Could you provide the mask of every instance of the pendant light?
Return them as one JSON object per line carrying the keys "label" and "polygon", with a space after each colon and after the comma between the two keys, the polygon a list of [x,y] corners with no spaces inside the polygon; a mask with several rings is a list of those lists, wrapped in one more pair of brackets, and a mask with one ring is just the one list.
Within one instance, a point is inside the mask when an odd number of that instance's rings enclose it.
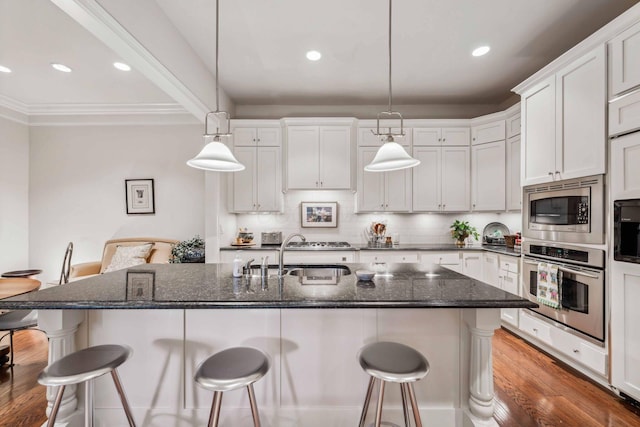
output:
{"label": "pendant light", "polygon": [[[219,110],[218,56],[219,24],[219,0],[216,0],[216,30],[215,53],[215,62],[216,110],[206,114],[205,119],[205,132],[203,136],[207,144],[197,156],[187,162],[188,166],[209,171],[224,172],[235,172],[244,170],[245,166],[236,159],[229,148],[222,142],[222,138],[231,136],[230,129],[230,116],[228,112]],[[217,123],[215,133],[209,133],[208,124],[210,116],[213,116]]]}
{"label": "pendant light", "polygon": [[[420,164],[420,161],[411,157],[395,139],[405,136],[403,125],[403,116],[398,112],[392,111],[392,61],[391,56],[392,44],[391,37],[392,15],[392,0],[389,0],[389,43],[388,47],[389,57],[389,88],[388,111],[377,114],[377,126],[376,131],[372,131],[374,135],[378,136],[382,139],[383,144],[376,154],[372,162],[364,167],[364,170],[370,172],[378,172],[391,171],[414,167]],[[394,133],[390,125],[387,132],[380,131],[380,119],[387,120],[399,120],[400,124],[400,129],[398,133]]]}

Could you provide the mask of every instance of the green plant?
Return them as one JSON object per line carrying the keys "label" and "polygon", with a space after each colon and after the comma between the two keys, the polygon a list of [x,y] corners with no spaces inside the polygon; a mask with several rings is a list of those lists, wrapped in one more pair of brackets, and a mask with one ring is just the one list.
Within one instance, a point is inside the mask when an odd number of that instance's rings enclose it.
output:
{"label": "green plant", "polygon": [[204,262],[205,248],[204,240],[198,236],[196,236],[189,240],[182,241],[173,246],[171,252],[172,256],[169,261],[171,263]]}
{"label": "green plant", "polygon": [[451,234],[453,238],[459,241],[462,241],[468,237],[473,236],[477,240],[479,239],[479,235],[476,228],[470,225],[468,221],[463,221],[455,220],[453,224],[450,226],[451,230]]}

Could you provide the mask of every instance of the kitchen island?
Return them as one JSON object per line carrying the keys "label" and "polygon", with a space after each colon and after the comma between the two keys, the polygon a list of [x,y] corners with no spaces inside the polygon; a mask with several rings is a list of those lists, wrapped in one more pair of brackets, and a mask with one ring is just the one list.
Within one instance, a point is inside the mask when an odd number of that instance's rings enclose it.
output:
{"label": "kitchen island", "polygon": [[[272,356],[272,368],[264,379],[255,384],[264,426],[354,426],[357,422],[368,379],[355,360],[360,346],[376,340],[392,340],[414,346],[430,360],[431,372],[415,388],[426,426],[494,426],[491,337],[500,324],[500,308],[519,308],[536,306],[521,298],[442,267],[413,264],[381,264],[373,282],[359,282],[355,274],[334,277],[289,275],[279,279],[273,272],[263,279],[259,274],[232,279],[230,264],[190,264],[154,265],[148,264],[0,301],[0,309],[39,308],[40,328],[46,331],[50,340],[50,362],[78,348],[105,343],[127,344],[134,349],[134,356],[119,370],[139,426],[193,426],[206,424],[211,398],[211,394],[196,387],[191,379],[200,360],[229,346],[244,345],[259,347]],[[127,425],[111,384],[101,379],[97,381],[95,397],[97,426]],[[246,394],[239,391],[225,394],[221,425],[252,425]],[[83,425],[76,394],[72,389],[60,409],[69,426]],[[385,399],[384,419],[401,425],[400,395],[390,388]],[[368,265],[346,264],[353,272]],[[49,403],[53,399],[52,390],[48,390]]]}

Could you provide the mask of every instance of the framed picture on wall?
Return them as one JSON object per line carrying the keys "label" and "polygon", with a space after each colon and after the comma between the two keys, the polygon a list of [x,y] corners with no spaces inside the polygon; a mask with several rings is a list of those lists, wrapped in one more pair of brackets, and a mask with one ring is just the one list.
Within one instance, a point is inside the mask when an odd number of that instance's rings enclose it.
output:
{"label": "framed picture on wall", "polygon": [[301,202],[301,226],[308,228],[333,228],[337,227],[338,211],[338,202]]}
{"label": "framed picture on wall", "polygon": [[126,199],[126,204],[127,214],[155,214],[154,186],[154,179],[125,179]]}

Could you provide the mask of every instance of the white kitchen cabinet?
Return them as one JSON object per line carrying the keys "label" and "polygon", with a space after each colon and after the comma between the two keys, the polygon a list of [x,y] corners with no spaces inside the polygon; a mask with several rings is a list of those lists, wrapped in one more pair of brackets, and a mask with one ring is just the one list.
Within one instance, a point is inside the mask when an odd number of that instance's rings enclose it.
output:
{"label": "white kitchen cabinet", "polygon": [[[358,141],[357,146],[359,147],[363,146],[376,147],[382,146],[383,142],[380,136],[375,135],[376,127],[365,126],[367,127],[358,127]],[[397,137],[396,141],[403,145],[411,146],[412,134],[411,129],[405,128],[403,130],[406,136],[402,137]],[[391,130],[395,133],[399,133],[401,128],[392,126]],[[386,132],[389,128],[381,126],[380,130]]]}
{"label": "white kitchen cabinet", "polygon": [[[519,262],[518,257],[488,252],[483,253],[483,281],[498,288],[516,295],[520,295]],[[501,319],[517,328],[519,323],[519,309],[501,309]]]}
{"label": "white kitchen cabinet", "polygon": [[607,351],[603,347],[599,347],[587,342],[584,340],[559,328],[551,328],[550,333],[552,344],[554,349],[562,353],[566,356],[603,376],[607,375]]}
{"label": "white kitchen cabinet", "polygon": [[638,90],[612,101],[609,105],[609,135],[613,136],[633,131],[640,130],[640,90]]}
{"label": "white kitchen cabinet", "polygon": [[356,208],[358,212],[409,212],[411,209],[411,169],[387,172],[370,172],[364,171],[364,166],[370,163],[376,155],[378,147],[358,147],[358,157],[357,204]]}
{"label": "white kitchen cabinet", "polygon": [[605,131],[606,111],[606,79],[605,46],[602,45],[525,91],[522,95],[523,139],[524,158],[523,165],[523,185],[568,179],[606,173],[606,135]]}
{"label": "white kitchen cabinet", "polygon": [[281,146],[281,127],[248,127],[232,124],[232,130],[234,146]]}
{"label": "white kitchen cabinet", "polygon": [[506,206],[506,155],[505,140],[499,141],[472,146],[472,165],[471,169],[472,173],[471,181],[472,185],[472,211],[504,211]]}
{"label": "white kitchen cabinet", "polygon": [[522,188],[520,183],[521,175],[521,142],[520,135],[516,135],[507,139],[506,144],[506,209],[509,211],[518,211],[522,209]]}
{"label": "white kitchen cabinet", "polygon": [[420,160],[421,164],[413,168],[413,212],[439,212],[468,211],[470,207],[470,151],[468,146],[441,147],[429,146],[414,146],[413,153],[414,158]]}
{"label": "white kitchen cabinet", "polygon": [[609,44],[610,80],[610,95],[613,96],[620,94],[640,85],[640,22],[610,40]]}
{"label": "white kitchen cabinet", "polygon": [[284,264],[326,264],[349,263],[355,262],[355,251],[340,251],[318,250],[305,251],[297,250],[286,250],[284,256]]}
{"label": "white kitchen cabinet", "polygon": [[551,325],[542,320],[536,318],[524,309],[520,312],[519,323],[519,329],[536,338],[547,345],[552,345],[551,332]]}
{"label": "white kitchen cabinet", "polygon": [[521,134],[521,115],[518,111],[518,113],[510,116],[505,120],[506,132],[506,138],[510,138]]}
{"label": "white kitchen cabinet", "polygon": [[499,257],[497,253],[489,252],[484,252],[483,255],[482,280],[486,283],[495,287],[500,287],[499,273],[500,269],[499,262]]}
{"label": "white kitchen cabinet", "polygon": [[505,140],[506,135],[505,119],[492,122],[471,127],[471,145],[482,144],[496,141]]}
{"label": "white kitchen cabinet", "polygon": [[623,391],[635,399],[640,401],[640,364],[638,358],[640,354],[640,335],[637,330],[640,323],[640,310],[636,307],[640,297],[640,265],[622,262],[612,261],[610,266],[611,274],[611,329],[611,344],[612,370],[611,374],[612,385]]}
{"label": "white kitchen cabinet", "polygon": [[420,254],[420,263],[424,266],[428,267],[432,265],[442,266],[458,272],[462,272],[462,264],[461,262],[462,256],[460,251],[433,252],[429,251],[422,251]]}
{"label": "white kitchen cabinet", "polygon": [[236,172],[231,176],[230,206],[229,211],[234,213],[251,212],[278,212],[282,211],[283,202],[281,176],[282,172],[281,163],[281,147],[236,147],[234,151],[235,156],[245,167],[244,171]]}
{"label": "white kitchen cabinet", "polygon": [[388,251],[373,251],[367,250],[365,251],[360,251],[359,258],[359,262],[364,263],[415,263],[419,262],[419,256],[418,252],[412,251],[386,250]]}
{"label": "white kitchen cabinet", "polygon": [[[519,288],[519,274],[502,270],[500,272],[500,288],[505,291],[516,295],[520,295]],[[508,309],[501,309],[501,318],[502,320],[511,324],[516,327],[518,327],[519,319],[519,309],[513,308]]]}
{"label": "white kitchen cabinet", "polygon": [[483,277],[483,255],[481,251],[462,251],[462,273],[471,278],[482,281]]}
{"label": "white kitchen cabinet", "polygon": [[610,143],[611,149],[611,162],[612,166],[610,174],[611,184],[611,200],[635,198],[640,198],[640,132],[637,132],[612,139]]}
{"label": "white kitchen cabinet", "polygon": [[413,128],[413,146],[468,146],[470,142],[470,129],[462,127],[453,127],[449,128]]}
{"label": "white kitchen cabinet", "polygon": [[310,189],[337,190],[346,189],[352,189],[352,145],[351,140],[352,128],[348,126],[287,126],[287,162],[287,190]]}

